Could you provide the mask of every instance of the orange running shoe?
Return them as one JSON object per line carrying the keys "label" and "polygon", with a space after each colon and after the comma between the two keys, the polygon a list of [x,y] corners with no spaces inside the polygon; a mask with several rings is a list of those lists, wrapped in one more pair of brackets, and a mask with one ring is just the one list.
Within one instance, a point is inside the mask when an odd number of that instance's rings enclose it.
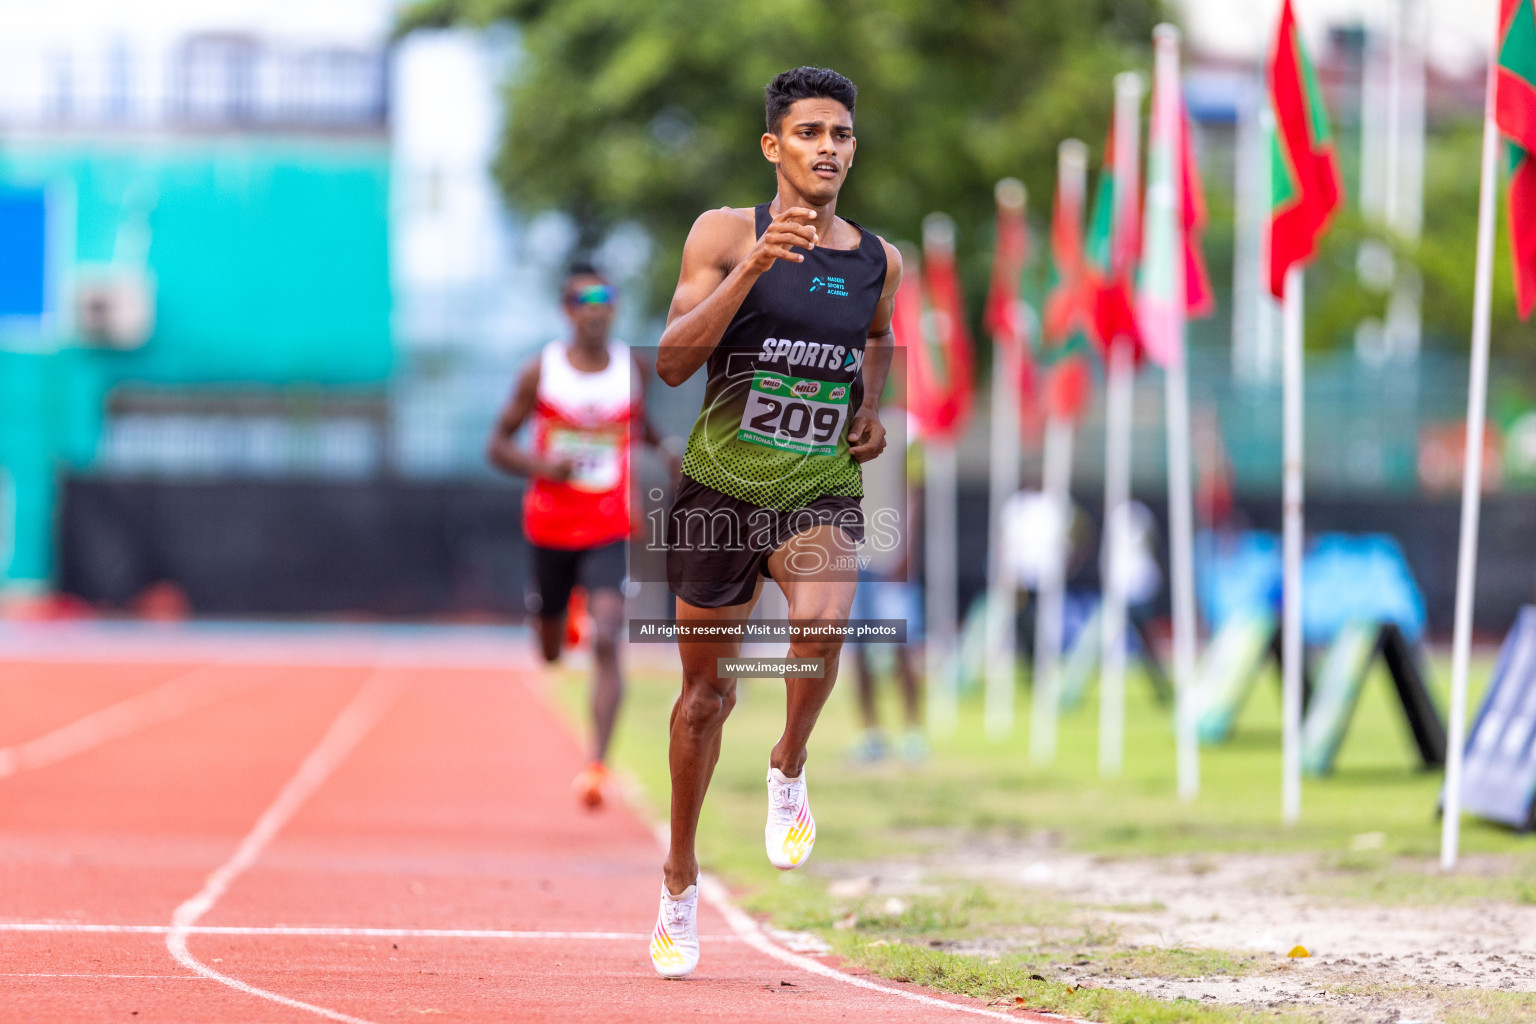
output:
{"label": "orange running shoe", "polygon": [[609,771],[602,762],[594,761],[585,767],[573,780],[572,787],[582,805],[593,810],[601,808],[604,802],[604,793],[609,783]]}

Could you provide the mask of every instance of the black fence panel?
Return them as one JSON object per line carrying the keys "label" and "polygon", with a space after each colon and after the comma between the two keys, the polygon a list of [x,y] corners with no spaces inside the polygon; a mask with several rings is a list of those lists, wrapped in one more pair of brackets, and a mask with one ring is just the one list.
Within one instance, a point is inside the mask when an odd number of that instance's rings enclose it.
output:
{"label": "black fence panel", "polygon": [[[106,607],[124,607],[153,583],[169,582],[184,590],[195,613],[211,615],[355,614],[400,617],[476,614],[521,615],[528,559],[520,525],[521,490],[514,482],[381,480],[350,482],[224,480],[203,482],[80,477],[65,479],[58,537],[61,589]],[[1448,637],[1453,616],[1459,505],[1455,498],[1357,500],[1326,496],[1308,500],[1307,532],[1385,533],[1396,537],[1425,596],[1430,633]],[[1523,604],[1536,601],[1536,494],[1487,495],[1482,512],[1476,627],[1484,634],[1503,635]],[[963,485],[959,500],[961,608],[985,589],[986,487]],[[1279,500],[1239,499],[1239,518],[1255,529],[1279,530]],[[1071,579],[1074,588],[1094,589],[1097,580],[1096,551]],[[1100,496],[1081,492],[1073,498],[1096,522],[1102,512]],[[1166,528],[1166,499],[1161,495],[1137,495]]]}
{"label": "black fence panel", "polygon": [[153,584],[170,583],[183,590],[194,612],[206,615],[355,615],[401,617],[474,614],[521,615],[528,557],[520,526],[520,487],[490,483],[239,481],[199,482],[76,478],[66,480],[59,525],[60,585],[62,590],[106,607],[123,607]]}

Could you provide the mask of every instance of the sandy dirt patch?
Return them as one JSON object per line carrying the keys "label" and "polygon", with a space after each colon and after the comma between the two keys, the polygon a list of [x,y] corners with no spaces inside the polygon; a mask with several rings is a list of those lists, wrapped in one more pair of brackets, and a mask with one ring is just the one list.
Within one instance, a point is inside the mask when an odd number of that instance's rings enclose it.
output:
{"label": "sandy dirt patch", "polygon": [[[923,891],[943,878],[963,878],[1024,889],[1081,908],[1073,926],[1080,934],[1085,926],[1112,935],[1115,948],[1204,949],[1246,954],[1234,970],[1203,977],[1121,977],[1099,956],[1052,958],[1049,969],[1056,979],[1075,984],[1124,988],[1167,1000],[1181,998],[1258,1008],[1316,1010],[1320,1020],[1405,1023],[1442,1020],[1445,1001],[1435,991],[1536,992],[1536,905],[1491,900],[1437,905],[1380,905],[1328,894],[1342,873],[1317,856],[1232,854],[1138,859],[1107,858],[1070,853],[1032,844],[971,848],[958,861],[951,855],[929,863],[890,864],[868,877],[874,892]],[[1070,937],[1036,933],[1013,942],[995,939],[951,947],[956,951],[992,956],[1006,949],[1069,949]],[[1512,858],[1468,858],[1461,870],[1484,875],[1513,869]],[[1401,861],[1392,870],[1429,872],[1433,866]],[[1304,959],[1285,955],[1299,944],[1313,955]]]}

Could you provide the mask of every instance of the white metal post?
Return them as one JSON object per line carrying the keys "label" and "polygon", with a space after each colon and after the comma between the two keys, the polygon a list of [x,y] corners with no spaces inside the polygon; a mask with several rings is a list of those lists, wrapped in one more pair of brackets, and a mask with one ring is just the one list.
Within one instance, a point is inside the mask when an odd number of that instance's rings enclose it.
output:
{"label": "white metal post", "polygon": [[[1006,552],[1005,503],[1020,487],[1019,459],[1020,417],[1018,382],[1021,371],[1021,354],[1015,346],[1025,343],[1021,338],[993,346],[994,361],[991,391],[991,427],[989,481],[989,579],[986,613],[985,705],[984,726],[987,737],[994,741],[1006,740],[1013,734],[1016,681],[1016,585]],[[999,181],[995,193],[998,209],[1022,216],[1026,198],[1023,184],[1012,178]]]}
{"label": "white metal post", "polygon": [[924,455],[925,565],[926,624],[925,655],[928,729],[937,737],[952,736],[957,726],[956,636],[957,632],[956,473],[954,441],[934,437],[925,443]]}
{"label": "white metal post", "polygon": [[1470,644],[1474,605],[1490,326],[1498,136],[1494,110],[1497,61],[1489,61],[1479,202],[1477,254],[1466,441],[1453,642],[1453,660],[1442,833],[1441,868],[1453,869],[1458,859]]}
{"label": "white metal post", "polygon": [[1302,579],[1301,569],[1304,532],[1303,507],[1303,276],[1300,266],[1294,264],[1288,269],[1285,283],[1283,361],[1283,529],[1282,640],[1283,711],[1282,762],[1282,813],[1285,824],[1298,822],[1301,809],[1301,734],[1303,694]]}
{"label": "white metal post", "polygon": [[1065,571],[1070,540],[1071,508],[1070,493],[1073,435],[1073,424],[1066,419],[1052,415],[1047,421],[1043,453],[1042,488],[1052,508],[1051,522],[1057,535],[1048,539],[1049,555],[1044,576],[1040,582],[1036,607],[1031,716],[1031,759],[1038,764],[1047,764],[1054,760],[1057,744],[1057,720],[1059,712],[1059,669],[1063,629]]}
{"label": "white metal post", "polygon": [[[1064,619],[1064,593],[1072,511],[1070,493],[1074,425],[1070,420],[1052,414],[1047,419],[1042,460],[1042,491],[1048,499],[1057,536],[1047,539],[1048,561],[1038,587],[1035,611],[1035,645],[1033,654],[1031,710],[1031,760],[1038,765],[1055,760],[1059,709],[1059,671]],[[1058,147],[1058,200],[1064,215],[1075,218],[1074,230],[1079,230],[1086,196],[1087,146],[1079,139],[1066,139]]]}
{"label": "white metal post", "polygon": [[[1175,340],[1165,371],[1170,568],[1170,588],[1172,601],[1176,755],[1178,793],[1185,801],[1195,799],[1199,790],[1199,758],[1194,687],[1196,682],[1197,646],[1193,561],[1193,518],[1190,461],[1190,425],[1185,344],[1186,286],[1182,246],[1175,245],[1175,252],[1163,254],[1170,262],[1174,300],[1170,320]],[[1174,26],[1161,24],[1155,31],[1156,67],[1155,102],[1162,105],[1157,115],[1164,126],[1180,124],[1184,115],[1180,82],[1180,34]],[[1148,196],[1149,217],[1153,201],[1172,205],[1165,215],[1168,221],[1183,228],[1183,146],[1173,145],[1170,179],[1174,186],[1166,195]]]}
{"label": "white metal post", "polygon": [[1134,378],[1133,355],[1130,343],[1122,338],[1111,343],[1106,394],[1106,454],[1104,515],[1101,539],[1101,672],[1099,761],[1100,775],[1110,778],[1119,774],[1123,762],[1126,611],[1124,564],[1127,553],[1122,549],[1128,537],[1127,518],[1129,499],[1130,452]]}
{"label": "white metal post", "polygon": [[[1132,405],[1134,394],[1134,355],[1126,338],[1107,339],[1109,350],[1106,395],[1106,428],[1105,502],[1101,543],[1102,608],[1099,767],[1103,777],[1118,776],[1123,763],[1126,599],[1120,568],[1126,557],[1121,547],[1128,534],[1125,521],[1129,503]],[[1127,72],[1115,77],[1114,142],[1114,212],[1111,264],[1123,249],[1125,233],[1135,230],[1138,210],[1139,128],[1143,84],[1139,75]],[[1111,267],[1112,274],[1123,268]]]}

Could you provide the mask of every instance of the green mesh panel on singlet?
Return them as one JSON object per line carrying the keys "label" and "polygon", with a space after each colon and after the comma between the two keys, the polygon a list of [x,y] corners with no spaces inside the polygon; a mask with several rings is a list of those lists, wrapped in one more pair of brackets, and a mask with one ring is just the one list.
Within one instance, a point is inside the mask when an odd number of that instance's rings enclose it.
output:
{"label": "green mesh panel on singlet", "polygon": [[689,437],[682,464],[682,472],[699,483],[753,505],[785,511],[803,507],[821,496],[863,497],[861,468],[848,454],[846,422],[833,455],[819,455],[777,450],[737,439],[750,388],[750,375],[727,381],[711,377],[703,406]]}

